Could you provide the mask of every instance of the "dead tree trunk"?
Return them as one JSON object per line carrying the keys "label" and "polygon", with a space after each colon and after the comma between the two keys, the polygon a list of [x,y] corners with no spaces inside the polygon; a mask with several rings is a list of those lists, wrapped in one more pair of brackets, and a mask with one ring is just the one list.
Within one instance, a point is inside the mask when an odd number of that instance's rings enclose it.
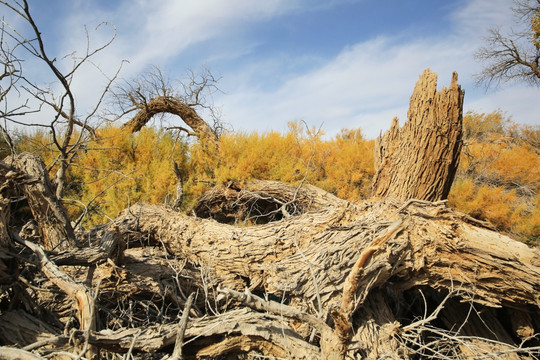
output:
{"label": "dead tree trunk", "polygon": [[398,119],[394,118],[390,130],[377,139],[375,146],[375,164],[376,172],[373,182],[373,197],[392,197],[403,200],[412,199],[435,201],[447,198],[457,169],[462,143],[462,113],[464,92],[457,82],[457,74],[454,72],[450,87],[437,91],[437,75],[427,70],[421,76],[411,97],[407,121],[403,127],[399,128]]}
{"label": "dead tree trunk", "polygon": [[19,174],[20,178],[25,180],[12,185],[17,186],[28,202],[29,207],[36,222],[40,238],[45,249],[61,251],[74,248],[76,245],[75,235],[73,229],[62,204],[56,197],[54,189],[43,161],[38,156],[28,153],[22,153],[15,156],[5,159],[4,162],[13,168],[11,171]]}

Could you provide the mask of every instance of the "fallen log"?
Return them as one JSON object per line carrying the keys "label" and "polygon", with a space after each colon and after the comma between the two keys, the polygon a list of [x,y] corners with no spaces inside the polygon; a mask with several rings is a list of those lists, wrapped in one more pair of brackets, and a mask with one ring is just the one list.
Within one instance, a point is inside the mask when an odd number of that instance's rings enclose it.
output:
{"label": "fallen log", "polygon": [[[186,259],[193,264],[210,266],[212,277],[225,288],[240,289],[247,287],[253,291],[268,291],[277,295],[285,291],[316,305],[318,295],[324,307],[335,301],[340,302],[345,281],[350,269],[360,268],[361,274],[355,277],[357,291],[351,295],[360,305],[365,295],[361,296],[362,291],[367,292],[379,282],[384,283],[394,276],[399,276],[400,290],[427,284],[433,287],[450,289],[453,283],[475,291],[475,301],[491,306],[513,306],[540,305],[540,287],[536,276],[540,274],[538,253],[523,244],[491,230],[463,222],[463,214],[448,208],[443,204],[411,201],[404,203],[388,200],[381,202],[345,205],[253,227],[238,227],[176,213],[164,207],[141,204],[135,205],[116,219],[113,223],[125,237],[136,231],[149,240],[162,242],[171,254]],[[318,284],[318,294],[309,273],[310,263]],[[385,242],[377,244],[377,240],[386,236]],[[355,264],[359,258],[362,264]]]}

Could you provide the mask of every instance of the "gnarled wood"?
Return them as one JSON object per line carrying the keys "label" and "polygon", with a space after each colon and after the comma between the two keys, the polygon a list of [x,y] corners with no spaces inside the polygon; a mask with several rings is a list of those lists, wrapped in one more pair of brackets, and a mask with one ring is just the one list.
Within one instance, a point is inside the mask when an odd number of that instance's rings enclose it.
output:
{"label": "gnarled wood", "polygon": [[307,184],[294,187],[275,181],[254,180],[244,184],[236,182],[229,182],[215,187],[204,193],[198,200],[193,209],[194,213],[201,218],[212,218],[222,223],[234,224],[243,222],[252,223],[266,223],[302,214],[306,212],[329,207],[341,206],[348,203],[316,187]]}
{"label": "gnarled wood", "polygon": [[[350,306],[341,310],[350,317],[350,326],[363,319],[343,351],[348,355],[352,351],[381,356],[390,351],[402,358],[407,358],[407,347],[394,338],[402,331],[410,331],[396,323],[387,304],[380,302],[381,294],[374,289],[390,288],[398,293],[419,286],[451,291],[459,287],[461,301],[470,301],[490,307],[514,308],[537,317],[540,303],[540,269],[538,265],[538,253],[524,245],[488,229],[464,222],[462,214],[446,208],[443,203],[430,203],[423,201],[409,201],[405,203],[386,201],[354,205],[344,203],[267,224],[250,227],[241,227],[218,223],[211,219],[200,219],[178,213],[164,207],[138,204],[121,215],[114,223],[125,238],[138,232],[146,241],[163,243],[171,254],[205,270],[206,286],[243,290],[245,286],[257,294],[267,293],[277,297],[287,296],[289,304],[317,319],[320,309],[329,315],[351,290],[344,286],[351,281],[355,281],[354,296],[348,295]],[[206,349],[202,354],[216,354],[217,349],[236,349],[234,341],[213,339],[217,346]],[[237,341],[252,345],[258,334],[240,332]],[[174,323],[170,335],[160,335],[159,349],[175,340]],[[331,323],[332,333],[339,339],[336,318]],[[281,315],[288,319],[286,323],[300,319],[283,311]],[[359,268],[359,276],[346,277],[355,266]],[[185,336],[189,342],[189,326]],[[323,340],[320,352],[326,346]]]}
{"label": "gnarled wood", "polygon": [[[274,346],[262,346],[269,350],[266,354],[270,356],[282,356],[285,352],[292,359],[318,359],[320,351],[317,346],[311,345],[296,334],[288,326],[281,317],[270,314],[264,314],[244,308],[233,310],[221,315],[198,319],[190,324],[185,333],[185,339],[196,339],[185,345],[185,351],[194,355],[199,353],[203,356],[216,355],[214,346],[206,344],[208,339],[214,339],[215,343],[219,343],[218,339],[223,339],[229,337],[242,336],[265,339]],[[109,331],[105,330],[90,334],[89,342],[101,348],[109,349],[125,353],[131,346],[138,351],[149,352],[157,352],[174,343],[176,339],[177,323],[163,325],[159,325],[136,329],[125,328],[118,331]],[[77,336],[84,336],[83,332],[77,332]]]}
{"label": "gnarled wood", "polygon": [[457,73],[453,74],[450,86],[437,92],[437,75],[427,70],[421,76],[411,96],[408,114],[408,120],[403,127],[399,128],[398,119],[394,118],[390,130],[376,140],[374,155],[376,173],[374,177],[372,194],[376,197],[394,197],[402,200],[415,199],[436,201],[447,198],[457,169],[461,149],[462,123],[462,113],[464,92],[457,82]]}
{"label": "gnarled wood", "polygon": [[139,131],[154,116],[161,113],[167,113],[179,116],[193,131],[199,139],[203,139],[212,143],[216,144],[216,137],[210,126],[202,119],[192,107],[175,98],[166,96],[158,96],[143,104],[137,104],[139,110],[134,117],[122,126],[133,132]]}
{"label": "gnarled wood", "polygon": [[[86,285],[77,282],[65,273],[48,258],[45,252],[40,245],[31,242],[27,240],[17,239],[17,235],[13,234],[13,237],[33,251],[36,255],[39,261],[42,270],[49,280],[64,292],[72,299],[77,310],[77,315],[81,329],[87,332],[95,330],[95,320],[96,316],[95,309],[95,300],[90,290]],[[96,350],[92,347],[88,349],[91,358],[96,354]]]}
{"label": "gnarled wood", "polygon": [[374,246],[373,242],[400,219],[403,223],[398,232],[392,232],[384,243],[378,245],[363,263],[361,275],[357,276],[356,307],[363,301],[371,289],[399,275],[399,287],[403,289],[426,284],[436,288],[450,289],[453,283],[474,290],[475,301],[497,307],[502,305],[520,308],[528,304],[540,306],[540,269],[535,261],[539,255],[525,245],[493,231],[465,223],[461,220],[462,214],[438,205],[432,207],[411,202],[397,213],[398,206],[391,202],[366,203],[362,205],[342,205],[267,224],[251,227],[238,227],[183,215],[162,207],[142,204],[136,205],[119,217],[115,222],[126,236],[129,232],[140,231],[145,238],[162,241],[170,252],[195,264],[209,264],[216,282],[233,289],[243,289],[246,285],[253,291],[265,290],[275,294],[284,291],[293,296],[308,299],[308,303],[317,304],[317,295],[312,278],[302,275],[312,264],[318,285],[318,294],[324,307],[341,298],[345,279],[364,250]]}
{"label": "gnarled wood", "polygon": [[59,251],[73,248],[77,246],[73,229],[62,204],[56,197],[54,189],[43,161],[36,155],[28,153],[22,153],[4,160],[6,164],[14,168],[23,176],[28,180],[17,184],[28,201],[31,212],[36,222],[41,240],[46,250],[55,250]]}

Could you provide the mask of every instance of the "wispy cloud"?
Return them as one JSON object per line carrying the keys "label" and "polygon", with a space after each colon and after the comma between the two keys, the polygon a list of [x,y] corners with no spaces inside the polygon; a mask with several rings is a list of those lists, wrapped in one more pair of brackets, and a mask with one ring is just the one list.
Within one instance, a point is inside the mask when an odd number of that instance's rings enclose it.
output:
{"label": "wispy cloud", "polygon": [[[82,109],[94,103],[102,88],[106,79],[102,77],[101,72],[112,76],[123,59],[128,61],[122,72],[123,77],[130,78],[154,64],[166,68],[174,68],[172,76],[179,76],[175,60],[183,56],[189,57],[189,48],[208,41],[244,33],[250,24],[259,21],[264,21],[296,9],[299,5],[297,0],[272,0],[261,2],[246,0],[235,0],[231,1],[213,0],[201,2],[168,0],[156,2],[142,1],[124,1],[112,10],[92,8],[92,4],[87,2],[75,2],[66,14],[61,35],[58,54],[66,54],[76,50],[79,55],[86,51],[86,36],[83,24],[88,25],[90,41],[93,46],[105,43],[115,31],[109,26],[101,26],[98,30],[93,27],[106,21],[117,29],[117,37],[112,45],[94,57],[93,62],[81,70],[72,85],[79,97]],[[208,51],[215,58],[228,56],[224,54]],[[239,42],[237,47],[246,49],[250,46]],[[188,67],[181,64],[180,73]],[[227,46],[220,49],[228,52]],[[202,64],[192,64],[190,66],[196,67]]]}
{"label": "wispy cloud", "polygon": [[[345,50],[326,65],[313,71],[288,80],[281,87],[274,91],[254,91],[250,88],[238,90],[223,98],[225,114],[237,128],[259,129],[261,123],[284,128],[288,121],[302,119],[315,125],[323,123],[328,132],[335,132],[344,127],[361,127],[369,136],[373,136],[390,123],[389,110],[399,111],[395,114],[404,119],[410,93],[419,75],[427,66],[443,75],[439,82],[449,82],[451,72],[455,69],[448,60],[452,58],[459,60],[454,48],[439,44],[433,45],[428,42],[418,42],[405,45],[397,45],[385,37],[359,44]],[[236,119],[243,119],[235,124]],[[462,68],[466,73],[469,69]]]}
{"label": "wispy cloud", "polygon": [[[331,134],[344,127],[361,128],[368,137],[375,137],[383,129],[388,128],[394,115],[398,116],[403,124],[406,119],[408,100],[418,76],[428,67],[439,74],[440,87],[449,84],[452,71],[458,71],[460,82],[466,90],[466,110],[491,111],[502,108],[519,115],[514,118],[523,122],[538,122],[537,111],[526,99],[538,98],[538,89],[519,87],[509,88],[502,92],[483,93],[481,89],[475,88],[472,77],[481,67],[473,59],[473,53],[480,44],[488,23],[508,24],[509,19],[506,1],[476,0],[449,16],[454,20],[453,31],[442,37],[426,36],[420,39],[406,39],[381,37],[357,44],[346,49],[322,66],[312,71],[290,78],[274,91],[263,91],[253,86],[234,89],[220,100],[225,104],[224,111],[227,120],[239,129],[284,129],[288,121],[302,119],[313,125],[324,123],[324,127]],[[525,101],[529,106],[518,105]]]}
{"label": "wispy cloud", "polygon": [[[310,3],[305,0],[271,0],[267,1],[235,0],[183,1],[165,0],[157,2],[139,0],[118,2],[110,9],[95,9],[91,2],[76,1],[66,10],[58,53],[66,53],[75,49],[84,50],[86,38],[81,26],[88,23],[93,43],[103,42],[111,33],[102,28],[95,33],[92,26],[108,19],[118,27],[118,36],[114,44],[96,58],[94,63],[107,74],[112,74],[123,59],[130,60],[122,75],[129,78],[142,71],[150,64],[156,64],[170,71],[173,77],[179,77],[188,66],[196,68],[208,61],[216,66],[211,68],[223,76],[222,88],[226,93],[214,99],[223,109],[223,120],[230,123],[238,130],[284,130],[288,121],[302,119],[313,125],[323,124],[330,135],[342,128],[362,128],[366,136],[373,137],[388,127],[394,114],[405,122],[408,100],[418,76],[428,67],[439,74],[440,86],[449,84],[452,71],[457,71],[466,93],[466,108],[479,111],[508,110],[520,122],[538,122],[531,98],[538,98],[539,90],[511,85],[503,90],[487,92],[474,87],[472,76],[481,69],[472,54],[480,45],[488,25],[495,24],[509,26],[512,20],[508,0],[480,0],[462,1],[445,16],[451,27],[442,32],[411,35],[406,29],[397,29],[393,36],[386,35],[365,39],[359,34],[357,43],[350,43],[334,55],[295,54],[279,51],[262,55],[257,52],[263,46],[251,33],[260,23],[276,21],[284,17],[318,11],[353,0],[330,1],[322,0]],[[89,65],[73,84],[83,108],[93,103],[103,84],[99,71]],[[321,27],[332,25],[321,23]]]}

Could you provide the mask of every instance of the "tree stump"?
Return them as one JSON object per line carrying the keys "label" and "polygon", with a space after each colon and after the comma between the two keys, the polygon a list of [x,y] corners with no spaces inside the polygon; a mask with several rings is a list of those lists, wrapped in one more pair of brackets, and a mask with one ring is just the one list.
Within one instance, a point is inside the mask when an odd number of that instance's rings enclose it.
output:
{"label": "tree stump", "polygon": [[414,199],[436,201],[447,198],[457,169],[462,145],[462,113],[464,92],[457,82],[457,73],[453,74],[450,87],[437,91],[437,75],[428,69],[420,77],[411,96],[408,114],[408,120],[403,127],[399,128],[398,119],[394,118],[390,130],[376,140],[374,157],[376,172],[374,177],[372,195],[379,198],[392,197],[402,200]]}
{"label": "tree stump", "polygon": [[3,161],[10,166],[4,165],[3,171],[19,174],[19,180],[14,185],[22,195],[23,194],[27,201],[37,226],[41,242],[47,250],[65,250],[74,248],[77,245],[73,229],[67,215],[62,202],[55,196],[55,190],[50,179],[45,165],[39,156],[28,153],[22,153],[8,158]]}

